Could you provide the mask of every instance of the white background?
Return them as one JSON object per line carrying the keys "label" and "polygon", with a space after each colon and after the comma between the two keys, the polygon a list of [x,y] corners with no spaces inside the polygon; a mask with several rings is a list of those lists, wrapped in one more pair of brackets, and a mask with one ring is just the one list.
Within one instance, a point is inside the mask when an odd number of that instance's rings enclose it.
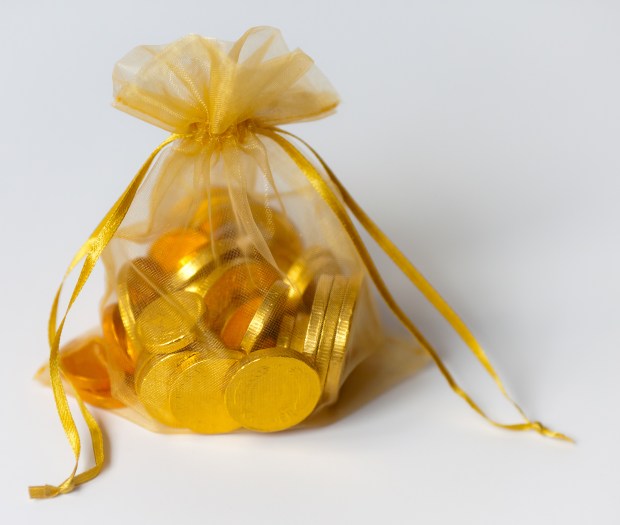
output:
{"label": "white background", "polygon": [[[620,524],[619,378],[620,325],[619,144],[620,132],[620,8],[615,1],[318,1],[109,1],[103,2],[2,2],[0,9],[0,229],[0,320],[2,332],[0,467],[0,520],[4,523],[270,523],[520,523]],[[447,298],[481,340],[510,389],[530,415],[577,438],[577,446],[491,428],[452,393],[431,365],[343,420],[323,428],[272,435],[159,436],[102,411],[95,411],[105,430],[110,461],[98,479],[71,494],[51,501],[29,501],[28,484],[59,483],[68,473],[73,460],[55,412],[52,392],[30,379],[46,356],[46,321],[52,296],[69,259],[165,133],[110,108],[113,63],[136,45],[166,43],[190,32],[234,40],[253,24],[280,26],[290,47],[300,47],[314,58],[344,99],[338,113],[326,120],[293,127],[321,152],[355,196]],[[467,352],[389,265],[384,266],[387,277],[398,287],[400,299],[441,350],[458,377],[499,419],[517,420]],[[72,318],[69,335],[89,326],[92,320],[86,299],[96,301],[101,284],[92,287]]]}

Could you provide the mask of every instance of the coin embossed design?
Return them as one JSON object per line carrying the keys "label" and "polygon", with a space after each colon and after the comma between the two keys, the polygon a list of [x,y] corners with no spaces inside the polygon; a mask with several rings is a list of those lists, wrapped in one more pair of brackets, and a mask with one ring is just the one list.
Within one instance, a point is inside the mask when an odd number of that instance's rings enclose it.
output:
{"label": "coin embossed design", "polygon": [[311,414],[321,396],[321,386],[318,374],[299,353],[289,349],[271,348],[256,351],[249,355],[242,361],[229,382],[225,393],[226,403],[230,415],[246,429],[265,432],[281,431],[299,424]]}
{"label": "coin embossed design", "polygon": [[136,334],[145,349],[152,353],[168,353],[180,350],[192,343],[197,337],[197,325],[204,312],[204,304],[202,298],[197,294],[185,291],[179,291],[171,294],[163,295],[148,305],[139,316],[136,323]]}

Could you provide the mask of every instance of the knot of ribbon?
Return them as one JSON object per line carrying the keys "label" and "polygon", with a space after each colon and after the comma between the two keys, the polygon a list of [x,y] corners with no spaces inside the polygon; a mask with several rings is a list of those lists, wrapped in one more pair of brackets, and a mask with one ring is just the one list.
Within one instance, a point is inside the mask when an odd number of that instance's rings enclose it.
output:
{"label": "knot of ribbon", "polygon": [[212,134],[208,122],[197,122],[189,126],[187,134],[184,137],[196,142],[202,146],[216,144],[224,141],[234,139],[243,142],[246,134],[255,130],[257,125],[250,119],[232,125],[228,128],[217,134]]}

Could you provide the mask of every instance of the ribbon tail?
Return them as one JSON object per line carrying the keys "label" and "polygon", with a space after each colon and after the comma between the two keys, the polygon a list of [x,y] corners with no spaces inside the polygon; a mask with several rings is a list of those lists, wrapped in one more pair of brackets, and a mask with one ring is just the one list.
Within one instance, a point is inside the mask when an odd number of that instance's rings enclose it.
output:
{"label": "ribbon tail", "polygon": [[[514,431],[534,431],[548,437],[573,442],[570,437],[549,429],[539,422],[530,420],[522,409],[510,396],[483,349],[465,324],[416,268],[370,218],[356,202],[326,163],[312,147],[295,135],[278,128],[261,129],[260,133],[275,142],[291,159],[304,174],[312,186],[333,211],[354,245],[378,291],[390,309],[427,352],[453,391],[460,397],[476,412],[494,426]],[[392,260],[401,271],[441,314],[465,343],[493,380],[502,394],[516,409],[523,418],[524,423],[508,424],[499,422],[488,416],[472,398],[458,384],[434,348],[404,312],[390,292],[348,213],[340,200],[311,162],[285,137],[290,137],[300,142],[314,155],[325,171],[330,181],[339,191],[345,204],[354,216],[378,245]]]}
{"label": "ribbon tail", "polygon": [[[40,499],[53,497],[72,491],[75,487],[96,477],[102,469],[105,458],[103,439],[101,430],[97,422],[76,391],[76,396],[81,413],[89,430],[94,453],[95,465],[76,476],[81,450],[80,436],[68,403],[67,396],[62,381],[59,354],[61,336],[68,314],[91,274],[101,254],[116,232],[126,215],[137,192],[153,161],[163,148],[180,137],[172,134],[152,152],[126,189],[95,229],[89,238],[78,251],[69,266],[59,287],[52,305],[48,326],[48,333],[50,345],[50,377],[57,410],[62,425],[75,457],[75,464],[69,476],[58,486],[48,485],[28,487],[30,498]],[[84,260],[80,273],[61,321],[57,326],[58,305],[65,281],[82,260]]]}

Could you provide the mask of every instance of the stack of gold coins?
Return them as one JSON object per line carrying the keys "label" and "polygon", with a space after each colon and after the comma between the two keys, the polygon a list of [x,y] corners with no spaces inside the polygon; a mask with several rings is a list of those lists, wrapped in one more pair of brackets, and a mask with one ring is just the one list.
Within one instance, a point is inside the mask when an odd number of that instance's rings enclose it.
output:
{"label": "stack of gold coins", "polygon": [[[336,401],[343,377],[343,372],[350,343],[351,325],[361,284],[360,279],[325,273],[321,273],[315,278],[314,294],[309,308],[302,302],[298,302],[295,310],[290,309],[282,315],[276,305],[270,312],[277,311],[280,318],[275,347],[255,350],[251,347],[243,348],[248,354],[231,368],[231,377],[225,391],[226,405],[230,415],[244,428],[259,431],[279,431],[296,425],[308,417],[314,410],[319,402],[330,404]],[[255,316],[254,321],[259,318],[269,323],[269,315]],[[253,337],[256,332],[249,328],[244,338]]]}
{"label": "stack of gold coins", "polygon": [[209,197],[199,207],[189,227],[167,231],[150,245],[146,256],[129,261],[118,273],[116,290],[119,302],[105,307],[102,319],[104,337],[109,347],[107,365],[121,372],[131,381],[143,409],[152,418],[165,425],[205,433],[223,433],[243,428],[259,431],[279,431],[296,425],[308,417],[318,405],[333,403],[337,397],[348,347],[351,321],[360,285],[359,281],[344,276],[334,255],[324,247],[303,248],[300,235],[286,215],[251,201],[250,206],[257,230],[270,252],[270,258],[258,250],[248,249],[246,233],[242,233],[227,190],[213,187]]}

